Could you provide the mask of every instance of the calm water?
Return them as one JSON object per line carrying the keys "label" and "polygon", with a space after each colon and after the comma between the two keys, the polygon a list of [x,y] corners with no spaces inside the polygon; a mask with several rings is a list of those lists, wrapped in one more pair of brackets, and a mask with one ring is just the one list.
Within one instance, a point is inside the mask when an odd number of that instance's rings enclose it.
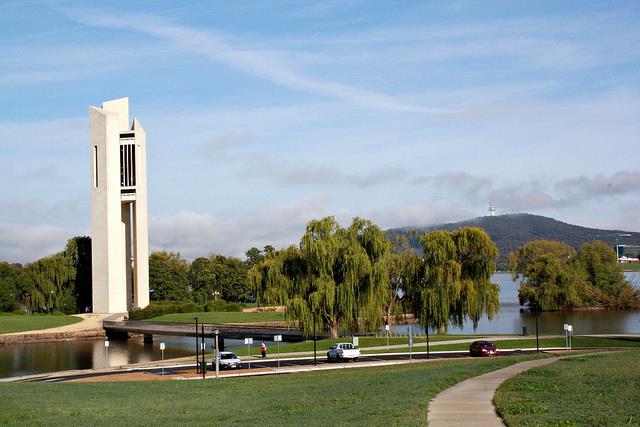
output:
{"label": "calm water", "polygon": [[[573,324],[575,334],[624,333],[640,333],[640,310],[622,310],[620,311],[588,311],[566,312],[545,312],[539,314],[539,331],[543,334],[564,334],[563,323]],[[522,333],[522,328],[527,326],[529,333],[535,333],[535,317],[520,308],[518,301],[518,283],[512,282],[510,273],[497,273],[492,276],[493,282],[500,285],[500,297],[501,309],[497,317],[490,321],[485,317],[481,319],[475,332],[479,334]],[[462,329],[450,327],[449,332],[470,334],[474,333],[473,324],[467,321]],[[640,287],[640,272],[628,272],[624,275],[635,287]],[[392,328],[397,332],[405,332],[408,327],[399,325]],[[412,326],[414,332],[416,327]]]}
{"label": "calm water", "polygon": [[[17,345],[0,347],[0,378],[75,369],[94,369],[107,367],[107,353],[102,339],[73,342]],[[539,329],[541,333],[563,334],[562,324],[567,323],[574,324],[574,334],[609,333],[640,333],[640,310],[628,311],[589,311],[561,313],[541,313],[539,317]],[[109,366],[117,366],[131,363],[148,362],[161,359],[160,342],[165,342],[166,346],[164,357],[169,358],[188,356],[195,354],[195,342],[194,338],[155,337],[154,344],[144,344],[141,339],[132,339],[127,342],[111,341],[108,353]],[[498,273],[491,279],[501,287],[500,296],[501,310],[498,316],[490,322],[486,317],[481,320],[475,332],[479,334],[521,333],[523,326],[528,327],[530,333],[535,333],[535,318],[526,312],[522,311],[517,301],[518,284],[511,281],[510,274]],[[636,286],[640,286],[640,272],[626,273],[627,279]],[[472,324],[465,324],[462,329],[450,329],[450,333],[474,333]],[[226,340],[225,344],[228,349],[242,345],[240,341]],[[402,332],[406,330],[407,326],[395,326],[393,331]],[[207,348],[211,347],[212,342],[207,342]]]}

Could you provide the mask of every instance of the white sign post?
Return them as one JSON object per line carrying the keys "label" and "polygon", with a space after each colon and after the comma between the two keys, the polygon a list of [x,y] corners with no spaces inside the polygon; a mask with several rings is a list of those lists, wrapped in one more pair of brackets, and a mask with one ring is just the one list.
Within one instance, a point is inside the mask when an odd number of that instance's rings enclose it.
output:
{"label": "white sign post", "polygon": [[248,345],[248,369],[250,370],[251,352],[251,345],[253,342],[253,338],[245,338],[245,344]]}
{"label": "white sign post", "polygon": [[105,340],[104,344],[106,351],[106,364],[108,368],[109,366],[109,346],[110,344],[108,340]]}
{"label": "white sign post", "polygon": [[389,334],[390,328],[388,324],[385,324],[386,337],[387,345],[387,352],[389,352]]}
{"label": "white sign post", "polygon": [[[280,343],[282,340],[282,335],[275,335],[274,338],[274,342],[277,342],[277,365],[278,369],[280,368],[279,353],[279,349]],[[276,372],[277,374],[277,371]]]}
{"label": "white sign post", "polygon": [[165,344],[166,343],[162,342],[160,344],[161,356],[162,370],[162,374],[164,377],[164,363],[163,365],[164,357]]}
{"label": "white sign post", "polygon": [[569,350],[568,337],[568,331],[569,325],[565,323],[563,326],[563,328],[565,332],[565,347],[567,351]]}
{"label": "white sign post", "polygon": [[573,349],[572,348],[572,341],[573,329],[573,325],[569,324],[571,325],[568,325],[568,330],[567,330],[569,338],[569,350]]}

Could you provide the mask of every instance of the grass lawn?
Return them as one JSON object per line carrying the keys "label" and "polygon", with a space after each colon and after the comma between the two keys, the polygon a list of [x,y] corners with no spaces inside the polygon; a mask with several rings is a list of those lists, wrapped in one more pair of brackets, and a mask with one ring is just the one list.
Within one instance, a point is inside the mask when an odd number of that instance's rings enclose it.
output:
{"label": "grass lawn", "polygon": [[24,314],[4,313],[0,313],[0,334],[36,330],[51,328],[72,324],[83,320],[77,317],[60,314],[56,314],[50,315],[37,313],[29,315]]}
{"label": "grass lawn", "polygon": [[499,412],[509,426],[538,426],[542,425],[565,426],[605,426],[640,425],[640,351],[626,351],[612,354],[565,359],[547,366],[527,371],[505,382],[499,389],[494,400]]}
{"label": "grass lawn", "polygon": [[256,313],[248,312],[194,312],[192,313],[176,313],[168,314],[153,318],[148,320],[155,321],[159,321],[181,323],[194,323],[194,317],[198,317],[199,323],[243,323],[284,321],[283,313],[271,312]]}
{"label": "grass lawn", "polygon": [[624,271],[640,271],[640,263],[626,263],[622,265]]}
{"label": "grass lawn", "polygon": [[[280,348],[280,353],[291,352],[296,352],[313,351],[313,339],[295,343],[281,343]],[[323,355],[329,348],[331,344],[341,342],[351,342],[352,337],[340,337],[342,338],[318,339],[316,343],[317,351]],[[359,337],[359,348],[364,349],[368,347],[381,346],[386,346],[386,338],[378,337]],[[430,342],[446,340],[463,339],[478,336],[458,335],[440,335],[438,336],[430,337]],[[268,353],[271,357],[276,354],[277,344],[270,341],[265,341],[268,348]],[[407,338],[389,338],[389,345],[406,344]],[[238,355],[247,355],[248,353],[246,346],[233,348],[233,351]],[[259,347],[260,343],[256,342],[252,348],[252,354],[259,355]],[[415,338],[413,342],[426,342],[425,338]],[[391,347],[390,352],[398,351]],[[382,350],[377,350],[374,352],[379,352]]]}
{"label": "grass lawn", "polygon": [[263,377],[210,380],[132,383],[22,383],[0,384],[0,425],[16,423],[27,425],[178,425],[246,425],[250,426],[289,425],[420,426],[425,426],[428,401],[442,390],[466,378],[522,361],[525,357],[480,359],[450,362],[422,363],[366,369],[353,369]]}
{"label": "grass lawn", "polygon": [[[572,348],[597,347],[640,347],[640,339],[623,339],[580,337],[574,337],[572,341]],[[509,340],[493,340],[499,349],[532,348],[536,347],[536,339],[525,338],[527,339]],[[434,351],[459,350],[468,350],[470,343],[448,344],[439,345],[435,343],[429,347]],[[540,339],[540,347],[565,347],[565,342],[564,338],[556,338],[552,339]],[[408,347],[404,348],[390,349],[394,352],[409,352]],[[426,347],[414,347],[413,352],[426,352]],[[374,353],[379,351],[365,351],[362,353]]]}

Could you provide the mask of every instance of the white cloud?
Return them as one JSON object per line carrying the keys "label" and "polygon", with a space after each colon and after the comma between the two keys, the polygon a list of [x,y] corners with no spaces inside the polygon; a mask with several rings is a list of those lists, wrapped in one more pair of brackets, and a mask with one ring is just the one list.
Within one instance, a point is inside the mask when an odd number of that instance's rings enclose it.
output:
{"label": "white cloud", "polygon": [[75,234],[70,230],[50,225],[27,225],[15,223],[0,223],[0,260],[11,262],[27,263],[62,250],[64,249],[67,240]]}
{"label": "white cloud", "polygon": [[261,248],[268,244],[278,248],[298,243],[304,231],[306,223],[312,219],[328,215],[328,199],[319,197],[280,206],[266,206],[248,213],[223,219],[210,214],[183,211],[173,215],[152,217],[150,221],[150,247],[154,250],[163,250],[178,251],[189,259],[214,253],[243,257],[246,250],[253,246]]}
{"label": "white cloud", "polygon": [[226,40],[224,36],[182,25],[175,24],[161,17],[151,15],[119,14],[101,13],[95,10],[68,10],[63,11],[71,18],[86,25],[117,29],[128,29],[159,38],[171,41],[177,49],[205,56],[213,60],[287,88],[306,91],[318,95],[346,101],[361,107],[411,112],[432,113],[448,113],[449,111],[439,108],[412,104],[390,95],[328,80],[312,77],[301,72],[269,51],[238,48]]}

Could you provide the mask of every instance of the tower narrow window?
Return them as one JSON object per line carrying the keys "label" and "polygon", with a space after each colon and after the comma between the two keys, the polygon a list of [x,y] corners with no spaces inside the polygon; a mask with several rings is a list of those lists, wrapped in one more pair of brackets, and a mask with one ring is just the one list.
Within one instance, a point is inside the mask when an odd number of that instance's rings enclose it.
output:
{"label": "tower narrow window", "polygon": [[136,171],[135,144],[125,143],[121,143],[120,148],[120,184],[123,188],[136,186]]}
{"label": "tower narrow window", "polygon": [[98,148],[97,146],[93,146],[93,157],[94,171],[93,169],[94,175],[94,185],[96,189],[98,186]]}

